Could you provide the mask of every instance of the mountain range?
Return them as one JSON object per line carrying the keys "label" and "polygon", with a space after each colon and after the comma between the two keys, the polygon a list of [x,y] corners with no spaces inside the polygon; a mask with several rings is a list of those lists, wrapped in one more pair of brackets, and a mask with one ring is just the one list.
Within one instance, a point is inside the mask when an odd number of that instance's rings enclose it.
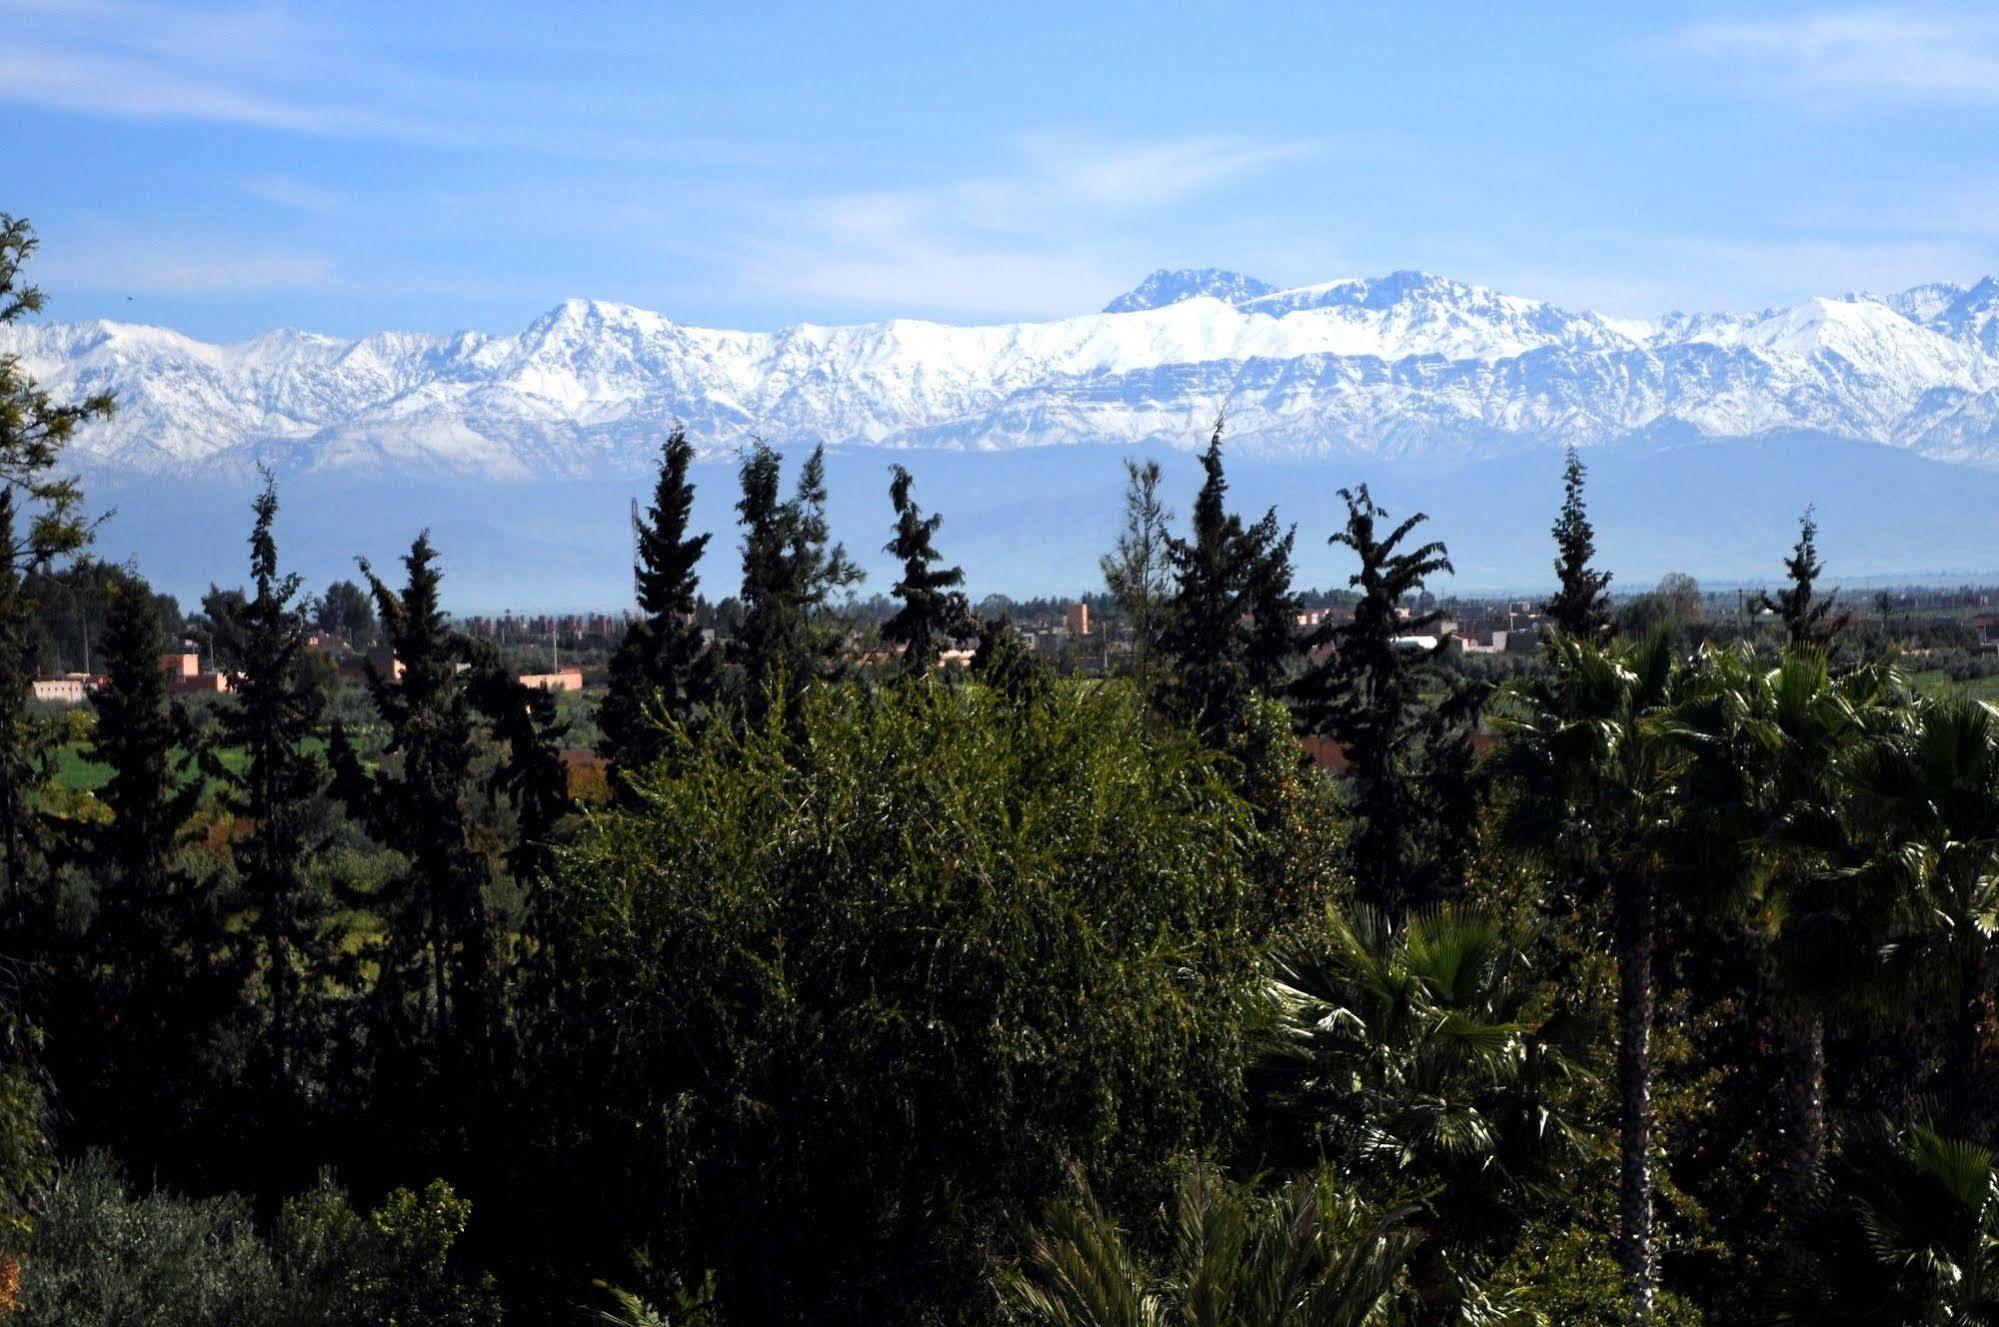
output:
{"label": "mountain range", "polygon": [[163,328],[102,321],[0,327],[0,345],[59,396],[111,388],[121,401],[116,419],[85,431],[73,453],[87,471],[141,475],[243,473],[260,460],[282,471],[520,480],[638,473],[664,427],[681,420],[705,452],[726,455],[757,435],[781,446],[823,442],[835,449],[998,450],[1057,444],[1199,444],[1217,413],[1226,410],[1232,445],[1247,456],[1465,461],[1568,443],[1594,446],[1668,427],[1716,439],[1801,430],[1884,445],[1929,458],[1999,469],[1999,280],[1931,284],[1888,295],[1847,294],[1754,313],[1673,314],[1647,321],[1610,317],[1412,271],[1285,289],[1235,273],[1208,269],[1156,273],[1100,313],[1041,322],[966,327],[914,320],[748,332],[696,328],[630,305],[570,299],[511,335],[383,332],[351,340],[291,330],[215,345]]}
{"label": "mountain range", "polygon": [[0,326],[0,344],[60,399],[108,387],[120,400],[116,418],[85,427],[70,449],[96,510],[116,510],[98,534],[98,556],[136,561],[156,583],[185,596],[240,577],[240,536],[260,463],[280,472],[284,556],[315,585],[352,572],[357,553],[385,566],[419,529],[430,528],[445,556],[449,602],[460,611],[619,605],[629,594],[628,502],[641,491],[663,430],[682,420],[698,444],[696,522],[717,533],[701,573],[717,595],[733,585],[734,455],[750,437],[767,437],[796,461],[805,444],[827,443],[834,527],[883,588],[895,578],[877,548],[888,527],[887,463],[906,464],[926,508],[947,514],[941,545],[980,592],[1067,593],[1089,587],[1117,523],[1123,457],[1154,456],[1166,466],[1169,499],[1183,512],[1200,478],[1190,452],[1227,410],[1232,501],[1297,523],[1300,580],[1339,585],[1351,568],[1325,540],[1339,519],[1337,488],[1364,481],[1395,511],[1427,510],[1459,569],[1456,586],[1532,590],[1549,580],[1548,525],[1559,497],[1560,444],[1584,446],[1601,555],[1627,589],[1671,570],[1754,584],[1776,575],[1804,505],[1816,503],[1834,581],[1988,579],[1999,572],[1999,280],[1813,299],[1786,309],[1631,320],[1572,310],[1414,271],[1282,290],[1231,271],[1157,272],[1102,312],[1049,322],[964,327],[908,320],[758,333],[698,329],[628,305],[570,300],[513,335],[380,333],[352,341],[291,330],[215,345],[165,329],[101,321]]}

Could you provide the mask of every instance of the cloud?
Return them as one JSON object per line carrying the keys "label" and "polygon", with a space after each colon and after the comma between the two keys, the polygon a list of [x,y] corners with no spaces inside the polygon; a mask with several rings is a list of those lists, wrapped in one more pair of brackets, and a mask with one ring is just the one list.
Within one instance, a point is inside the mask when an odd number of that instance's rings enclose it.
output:
{"label": "cloud", "polygon": [[273,174],[243,180],[238,187],[249,197],[284,208],[307,213],[321,214],[335,211],[344,200],[338,191],[304,182],[285,175]]}
{"label": "cloud", "polygon": [[1680,32],[1675,45],[1689,54],[1725,65],[1747,82],[1834,106],[1848,99],[1881,102],[1999,106],[1999,16],[1939,13],[1906,8],[1869,8],[1753,20],[1717,20],[1697,24]]}
{"label": "cloud", "polygon": [[827,195],[773,208],[738,250],[744,276],[768,291],[961,316],[1031,316],[1073,313],[1079,293],[1112,293],[1139,275],[1125,227],[1273,166],[1308,156],[1323,146],[1310,141],[1260,142],[1221,136],[1106,145],[1069,138],[1035,137],[1017,143],[1011,170],[920,186]]}

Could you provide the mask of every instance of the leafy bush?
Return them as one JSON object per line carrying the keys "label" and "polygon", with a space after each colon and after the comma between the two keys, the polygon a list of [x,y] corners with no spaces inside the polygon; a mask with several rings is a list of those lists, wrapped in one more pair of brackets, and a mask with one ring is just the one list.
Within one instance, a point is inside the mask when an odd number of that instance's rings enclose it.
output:
{"label": "leafy bush", "polygon": [[361,1216],[330,1181],[287,1203],[272,1241],[261,1238],[246,1202],[237,1196],[192,1201],[164,1193],[133,1194],[109,1158],[95,1152],[60,1174],[48,1188],[20,1262],[19,1305],[23,1321],[113,1327],[143,1322],[148,1327],[212,1327],[481,1327],[501,1321],[491,1282],[463,1277],[451,1252],[469,1216],[469,1205],[438,1180],[420,1194],[399,1188],[372,1214]]}
{"label": "leafy bush", "polygon": [[63,1323],[71,1327],[120,1327],[137,1322],[153,1327],[207,1327],[219,1323],[270,1324],[282,1281],[268,1249],[257,1237],[247,1204],[237,1197],[192,1202],[163,1194],[129,1195],[115,1165],[99,1153],[62,1172],[48,1188],[22,1257],[21,1316],[25,1322]]}
{"label": "leafy bush", "polygon": [[732,1321],[971,1319],[992,1310],[988,1271],[1015,1222],[1062,1191],[1070,1160],[1086,1165],[1108,1200],[1157,1202],[1170,1190],[1167,1157],[1226,1138],[1237,1128],[1244,1054],[1238,1008],[1254,973],[1248,863],[1256,834],[1252,816],[1210,756],[1177,735],[1157,733],[1124,688],[1058,687],[1020,701],[980,686],[815,689],[741,736],[719,723],[635,780],[640,806],[608,818],[572,857],[561,894],[573,912],[564,1001],[591,1032],[587,1055],[549,1070],[597,1147],[616,1149],[594,1172],[627,1176],[625,1192],[603,1195],[605,1211],[659,1215],[618,1234],[639,1255],[694,1278],[710,1268]]}

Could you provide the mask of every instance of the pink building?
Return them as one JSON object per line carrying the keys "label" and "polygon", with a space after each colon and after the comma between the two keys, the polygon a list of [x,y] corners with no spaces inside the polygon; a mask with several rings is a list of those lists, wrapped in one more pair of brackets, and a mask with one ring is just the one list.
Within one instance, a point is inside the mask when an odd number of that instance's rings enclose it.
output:
{"label": "pink building", "polygon": [[523,686],[555,692],[580,692],[584,685],[581,668],[570,667],[561,669],[553,673],[523,674],[518,679]]}
{"label": "pink building", "polygon": [[1066,627],[1072,635],[1085,636],[1090,635],[1089,609],[1086,603],[1076,603],[1066,609],[1064,619]]}

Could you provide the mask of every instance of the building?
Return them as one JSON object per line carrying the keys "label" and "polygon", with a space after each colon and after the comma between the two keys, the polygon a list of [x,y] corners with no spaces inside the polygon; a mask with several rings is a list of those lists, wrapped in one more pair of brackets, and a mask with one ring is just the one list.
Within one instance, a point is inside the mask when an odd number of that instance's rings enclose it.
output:
{"label": "building", "polygon": [[522,686],[553,692],[579,692],[583,690],[584,682],[582,670],[576,667],[565,667],[549,673],[521,674],[518,679]]}
{"label": "building", "polygon": [[1086,603],[1079,602],[1069,606],[1064,612],[1064,625],[1070,634],[1076,636],[1089,636],[1090,630],[1089,609]]}
{"label": "building", "polygon": [[160,668],[172,678],[192,678],[200,673],[200,657],[198,653],[188,652],[175,652],[162,655],[160,659]]}
{"label": "building", "polygon": [[35,700],[50,703],[69,705],[81,704],[87,699],[90,679],[80,674],[72,674],[61,678],[35,679],[32,683],[32,695]]}

